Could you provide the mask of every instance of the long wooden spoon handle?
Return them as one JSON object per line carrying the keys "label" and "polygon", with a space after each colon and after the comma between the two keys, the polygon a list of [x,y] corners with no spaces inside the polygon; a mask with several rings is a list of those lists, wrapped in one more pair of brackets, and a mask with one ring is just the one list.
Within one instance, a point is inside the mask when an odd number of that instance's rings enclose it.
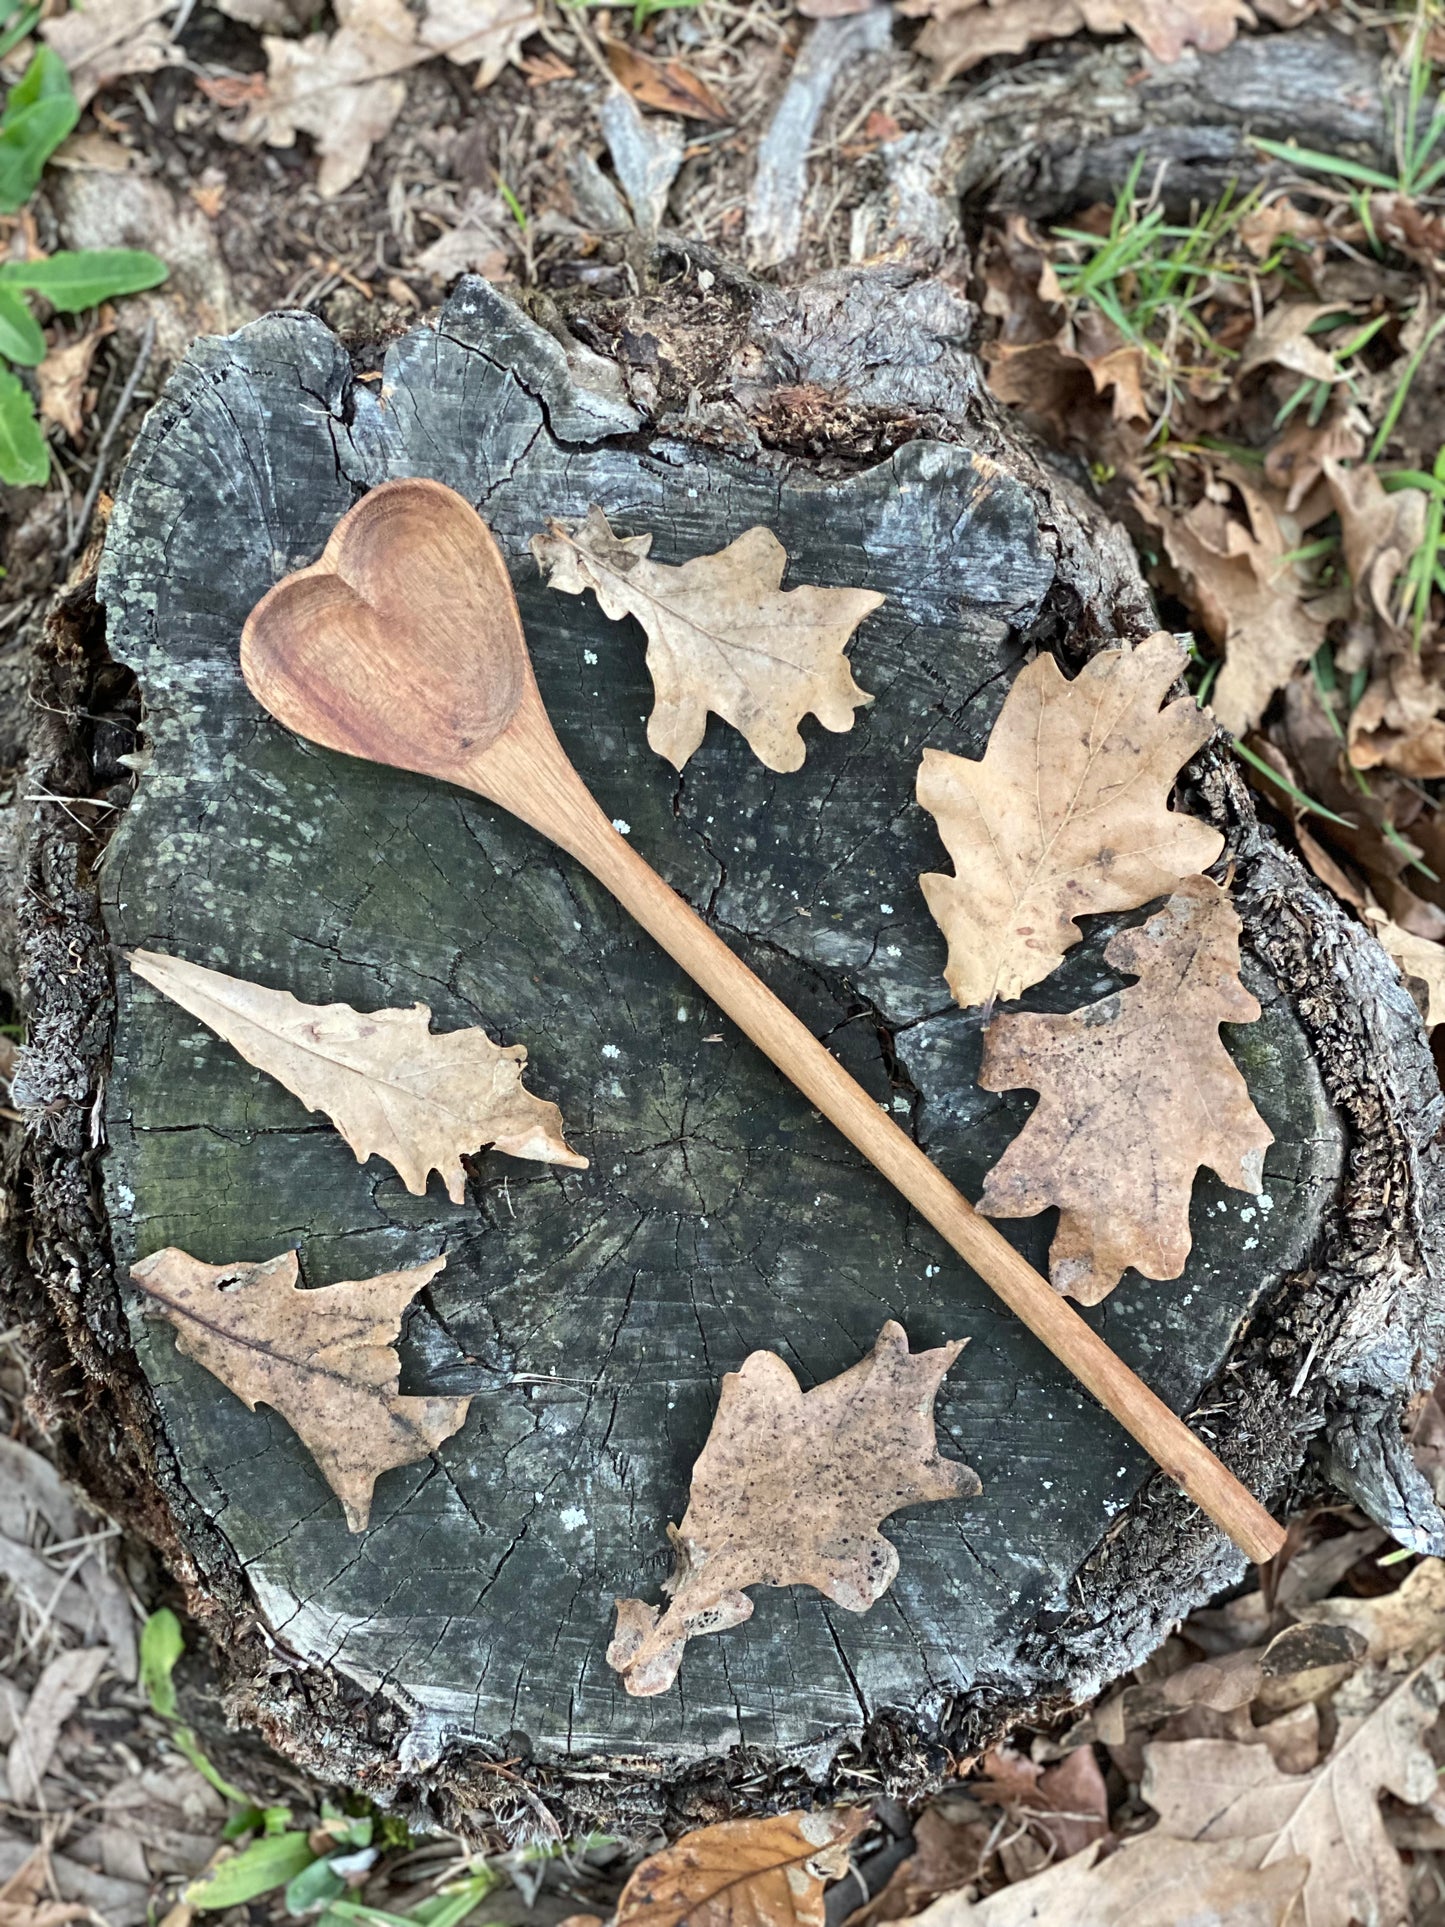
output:
{"label": "long wooden spoon handle", "polygon": [[703,990],[919,1212],[1223,1531],[1253,1559],[1262,1563],[1280,1551],[1285,1533],[1247,1489],[969,1202],[788,1009],[615,831],[598,812],[583,834],[567,838],[569,847]]}

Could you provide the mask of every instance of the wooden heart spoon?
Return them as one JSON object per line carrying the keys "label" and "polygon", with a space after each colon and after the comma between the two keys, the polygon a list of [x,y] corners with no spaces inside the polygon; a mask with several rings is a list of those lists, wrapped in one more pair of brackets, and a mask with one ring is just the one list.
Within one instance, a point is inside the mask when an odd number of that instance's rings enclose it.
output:
{"label": "wooden heart spoon", "polygon": [[511,812],[581,862],[857,1149],[874,1164],[1203,1510],[1256,1562],[1273,1557],[1285,1533],[1238,1480],[957,1190],[788,1009],[655,873],[613,827],[570,763],[554,732],[536,686],[508,570],[484,522],[461,496],[433,480],[392,481],[371,491],[339,522],[318,562],[285,578],[257,604],[244,625],[242,671],[256,699],[289,729],[330,749],[458,784]]}

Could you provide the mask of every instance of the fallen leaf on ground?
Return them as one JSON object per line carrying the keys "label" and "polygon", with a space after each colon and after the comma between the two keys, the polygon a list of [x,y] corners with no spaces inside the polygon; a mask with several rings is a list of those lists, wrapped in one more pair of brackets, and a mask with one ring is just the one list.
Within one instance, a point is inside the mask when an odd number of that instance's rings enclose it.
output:
{"label": "fallen leaf on ground", "polygon": [[162,22],[174,9],[174,0],[87,0],[87,4],[58,14],[40,23],[39,32],[66,64],[78,103],[84,107],[104,84],[127,75],[151,73],[169,65],[183,64],[186,56]]}
{"label": "fallen leaf on ground", "polygon": [[847,1927],[876,1927],[908,1919],[941,1896],[973,1883],[996,1843],[992,1816],[985,1817],[983,1808],[966,1799],[962,1816],[952,1810],[958,1803],[945,1799],[924,1809],[913,1822],[914,1851],[894,1868],[886,1885],[866,1904],[848,1917]]}
{"label": "fallen leaf on ground", "polygon": [[[1371,929],[1377,940],[1396,963],[1421,1008],[1421,1015],[1428,1030],[1445,1022],[1445,946],[1439,941],[1419,936],[1404,928],[1376,908],[1366,913]],[[1414,989],[1413,985],[1420,985],[1423,997]]]}
{"label": "fallen leaf on ground", "polygon": [[85,432],[83,401],[95,353],[100,341],[114,330],[114,319],[104,319],[94,328],[82,334],[68,345],[51,347],[36,370],[39,388],[40,413],[43,419],[58,423],[72,440],[79,441]]}
{"label": "fallen leaf on ground", "polygon": [[687,1833],[671,1847],[644,1860],[631,1875],[618,1901],[616,1927],[744,1927],[824,1927],[824,1885],[848,1872],[850,1843],[867,1825],[866,1809],[832,1808],[755,1820],[726,1822]]}
{"label": "fallen leaf on ground", "polygon": [[1160,1815],[1161,1830],[1180,1839],[1240,1843],[1248,1864],[1264,1870],[1281,1862],[1309,1861],[1309,1875],[1302,1898],[1300,1927],[1350,1927],[1351,1921],[1401,1922],[1409,1917],[1409,1901],[1401,1863],[1380,1814],[1379,1795],[1387,1791],[1408,1805],[1421,1805],[1435,1794],[1439,1773],[1423,1738],[1438,1716],[1444,1656],[1438,1655],[1397,1682],[1365,1674],[1356,1682],[1374,1697],[1352,1706],[1345,1688],[1334,1699],[1339,1734],[1328,1758],[1310,1774],[1282,1774],[1265,1748],[1206,1739],[1149,1746],[1142,1796]]}
{"label": "fallen leaf on ground", "polygon": [[538,30],[542,16],[534,0],[426,0],[419,38],[424,50],[443,55],[459,66],[479,62],[473,85],[479,90],[489,86],[507,64],[518,60],[523,42]]}
{"label": "fallen leaf on ground", "polygon": [[643,106],[665,113],[679,115],[718,125],[726,125],[732,116],[710,87],[680,61],[654,59],[621,42],[609,40],[603,45],[608,65],[617,81]]}
{"label": "fallen leaf on ground", "polygon": [[1110,323],[1091,308],[1070,311],[1041,240],[1024,217],[1013,212],[983,253],[984,311],[999,321],[999,336],[983,349],[988,384],[997,398],[1041,418],[1057,436],[1092,439],[1096,429],[1094,401],[1109,398],[1113,422],[1147,421],[1152,411],[1145,391],[1146,363],[1142,347],[1123,340]]}
{"label": "fallen leaf on ground", "polygon": [[1167,64],[1180,60],[1191,47],[1202,53],[1220,52],[1234,40],[1238,27],[1254,25],[1254,15],[1244,0],[1078,0],[1088,30],[1095,33],[1132,32],[1156,59]]}
{"label": "fallen leaf on ground", "polygon": [[375,1153],[393,1164],[411,1194],[423,1196],[431,1170],[440,1172],[453,1204],[463,1202],[465,1178],[461,1157],[488,1145],[509,1155],[584,1169],[588,1163],[565,1144],[560,1110],[522,1088],[525,1046],[496,1046],[480,1028],[433,1034],[427,1005],[362,1014],[346,1004],[308,1005],[288,993],[246,982],[161,953],[127,952],[132,970],[230,1043],[244,1059],[277,1080],[308,1108],[328,1115],[361,1163]]}
{"label": "fallen leaf on ground", "polygon": [[106,1647],[96,1646],[66,1650],[46,1665],[36,1683],[7,1755],[6,1772],[9,1800],[23,1807],[33,1807],[40,1803],[41,1786],[64,1725],[95,1684],[110,1655]]}
{"label": "fallen leaf on ground", "polygon": [[1244,344],[1235,372],[1239,378],[1262,366],[1273,365],[1302,377],[1332,385],[1343,379],[1342,369],[1309,328],[1330,313],[1340,314],[1339,305],[1281,301],[1268,309]]}
{"label": "fallen leaf on ground", "polygon": [[252,1410],[264,1403],[282,1416],[311,1454],[343,1508],[349,1530],[359,1534],[368,1523],[375,1481],[386,1470],[416,1463],[435,1450],[464,1423],[471,1397],[400,1396],[400,1362],[395,1347],[406,1305],[445,1267],[444,1256],[405,1270],[306,1290],[298,1288],[298,1259],[293,1250],[258,1264],[208,1265],[171,1246],[132,1266],[131,1278],[176,1329],[178,1350],[204,1366]]}
{"label": "fallen leaf on ground", "polygon": [[1162,1927],[1165,1922],[1189,1923],[1191,1927],[1294,1927],[1296,1905],[1307,1874],[1306,1862],[1295,1858],[1258,1871],[1241,1864],[1241,1855],[1229,1846],[1201,1846],[1167,1838],[1156,1830],[1101,1861],[1096,1847],[976,1902],[959,1893],[940,1899],[905,1927],[1127,1927]]}
{"label": "fallen leaf on ground", "polygon": [[531,541],[532,552],[554,589],[574,595],[593,590],[604,613],[614,621],[631,614],[648,634],[647,662],[656,697],[647,732],[650,746],[681,770],[702,742],[709,710],[737,728],[766,767],[783,773],[801,768],[807,751],[797,725],[809,713],[835,733],[852,729],[855,709],[873,700],[854,681],[844,652],[858,624],[886,599],[873,591],[807,585],[781,590],[787,552],[769,529],[755,526],[722,550],[673,567],[650,560],[651,534],[617,537],[602,510],[594,505],[581,523],[554,521]]}
{"label": "fallen leaf on ground", "polygon": [[898,1570],[898,1554],[877,1527],[901,1506],[973,1496],[982,1488],[970,1468],[938,1456],[932,1407],[945,1374],[963,1348],[963,1340],[911,1355],[904,1329],[891,1319],[883,1327],[871,1353],[847,1371],[803,1393],[789,1367],[772,1351],[753,1352],[738,1371],[724,1376],[713,1426],[693,1469],[688,1508],[679,1528],[668,1527],[676,1563],[663,1588],[672,1598],[664,1612],[637,1599],[618,1599],[616,1630],[606,1658],[634,1696],[656,1695],[672,1686],[688,1638],[737,1626],[754,1612],[745,1587],[810,1585],[849,1611],[864,1612],[887,1590]]}
{"label": "fallen leaf on ground", "polygon": [[1016,676],[980,761],[926,748],[917,781],[918,800],[935,818],[957,874],[927,874],[919,878],[930,910],[949,943],[945,977],[957,1002],[965,1007],[1012,999],[1050,974],[1080,937],[1079,915],[1137,908],[1217,860],[1224,840],[1208,825],[1168,808],[1169,791],[1181,766],[1210,738],[1211,723],[1188,697],[1159,708],[1182,666],[1182,652],[1172,636],[1159,631],[1131,652],[1105,651],[1068,682],[1050,656],[1040,655]]}
{"label": "fallen leaf on ground", "polygon": [[1208,496],[1184,511],[1138,499],[1140,513],[1161,531],[1165,548],[1206,633],[1224,652],[1224,663],[1210,694],[1210,707],[1226,730],[1241,736],[1258,722],[1273,695],[1321,647],[1329,620],[1340,612],[1337,598],[1319,597],[1311,603],[1302,562],[1288,559],[1301,546],[1301,530],[1247,478],[1229,476],[1245,507],[1243,516]]}
{"label": "fallen leaf on ground", "polygon": [[427,56],[416,47],[416,22],[402,0],[335,0],[336,33],[315,32],[298,39],[268,35],[263,42],[269,63],[265,98],[251,106],[236,135],[241,141],[290,148],[300,131],[313,135],[321,162],[317,187],[323,198],[333,198],[353,184],[364,170],[373,144],[389,132],[405,100],[404,72]]}
{"label": "fallen leaf on ground", "polygon": [[979,1209],[992,1217],[1028,1217],[1056,1204],[1061,1212],[1050,1254],[1050,1277],[1055,1289],[1090,1305],[1110,1294],[1128,1265],[1158,1281],[1180,1276],[1191,1249],[1189,1206],[1194,1176],[1205,1163],[1233,1188],[1258,1193],[1265,1150],[1273,1139],[1219,1035],[1219,1024],[1254,1022],[1261,1007],[1238,979],[1240,920],[1220,886],[1198,876],[1181,883],[1164,908],[1139,928],[1120,932],[1107,944],[1105,961],[1139,981],[1093,1005],[1065,1015],[1009,1014],[995,1018],[986,1030],[979,1084],[987,1090],[1035,1089],[1042,1097],[1022,1131],[987,1175]]}
{"label": "fallen leaf on ground", "polygon": [[1374,1665],[1396,1660],[1414,1666],[1445,1644],[1445,1562],[1432,1558],[1422,1560],[1395,1591],[1369,1598],[1330,1598],[1301,1605],[1295,1610],[1303,1625],[1348,1629],[1364,1639],[1367,1660]]}
{"label": "fallen leaf on ground", "polygon": [[415,258],[414,269],[450,281],[462,273],[473,272],[493,281],[505,278],[509,269],[509,215],[500,194],[476,188],[469,190],[456,226],[443,232]]}
{"label": "fallen leaf on ground", "polygon": [[235,137],[245,142],[290,147],[299,132],[311,133],[322,161],[317,187],[323,198],[334,198],[357,180],[368,162],[372,145],[389,132],[405,100],[405,72],[439,53],[460,64],[480,61],[475,84],[485,86],[536,28],[538,15],[531,0],[429,0],[421,25],[402,0],[335,0],[336,33],[314,32],[300,39],[266,36],[268,74],[264,98],[252,104]]}
{"label": "fallen leaf on ground", "polygon": [[49,1849],[43,1844],[38,1846],[20,1868],[0,1885],[0,1927],[66,1927],[66,1923],[94,1918],[91,1909],[84,1903],[57,1901],[52,1898],[49,1870]]}
{"label": "fallen leaf on ground", "polygon": [[1413,779],[1445,776],[1445,668],[1434,636],[1417,639],[1401,603],[1400,574],[1424,542],[1429,502],[1424,490],[1408,487],[1388,492],[1370,464],[1348,468],[1333,459],[1322,467],[1340,523],[1342,550],[1353,590],[1354,620],[1350,644],[1371,670],[1368,686],[1348,718],[1349,759],[1358,769],[1384,766]]}
{"label": "fallen leaf on ground", "polygon": [[1051,1861],[1067,1859],[1109,1835],[1108,1794],[1093,1748],[1085,1744],[1072,1751],[1061,1762],[1044,1767],[1009,1747],[1001,1747],[986,1754],[981,1764],[982,1779],[969,1782],[970,1795],[1002,1808],[1015,1824],[1027,1827]]}
{"label": "fallen leaf on ground", "polygon": [[1243,0],[990,0],[904,0],[901,13],[934,16],[918,41],[918,50],[936,63],[935,84],[940,85],[997,54],[1022,52],[1039,40],[1067,38],[1083,30],[1100,34],[1133,33],[1158,61],[1177,62],[1191,46],[1202,52],[1219,52],[1234,39],[1238,26],[1252,24],[1254,16]]}

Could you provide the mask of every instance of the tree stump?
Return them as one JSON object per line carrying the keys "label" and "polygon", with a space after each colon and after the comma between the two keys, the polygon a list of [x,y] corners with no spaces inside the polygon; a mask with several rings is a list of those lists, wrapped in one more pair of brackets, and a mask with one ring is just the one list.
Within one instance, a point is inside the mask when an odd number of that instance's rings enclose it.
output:
{"label": "tree stump", "polygon": [[[1035,1100],[977,1088],[982,1016],[953,1006],[916,876],[943,856],[912,789],[924,744],[979,756],[1015,669],[1042,647],[1067,665],[1154,625],[1127,543],[992,416],[965,348],[971,312],[946,286],[899,270],[846,275],[785,295],[674,249],[644,295],[573,315],[605,358],[476,281],[377,361],[305,315],[278,315],[191,349],[134,447],[99,576],[112,657],[138,675],[151,757],[98,872],[101,917],[74,828],[41,811],[22,932],[32,1011],[29,1266],[92,1394],[65,1407],[95,1481],[158,1541],[219,1635],[235,1710],[300,1759],[387,1799],[508,1818],[545,1795],[564,1819],[745,1809],[797,1787],[918,1790],[1008,1718],[1085,1693],[1140,1658],[1243,1562],[961,1263],[571,861],[477,798],[318,750],[273,725],[241,683],[236,646],[246,611],[280,575],[311,560],[361,491],[397,474],[437,476],[479,506],[510,561],[543,697],[578,769],[632,840],[972,1196]],[[1270,1503],[1341,1484],[1409,1543],[1445,1550],[1442,1522],[1402,1443],[1401,1412],[1439,1363],[1438,1263],[1426,1246],[1440,1097],[1416,1010],[1385,955],[1270,842],[1223,757],[1207,751],[1189,775],[1187,802],[1227,831],[1260,1022],[1227,1038],[1275,1138],[1257,1201],[1200,1175],[1189,1269],[1171,1285],[1130,1275],[1090,1320]],[[920,1346],[970,1339],[938,1402],[943,1448],[978,1469],[984,1496],[895,1517],[900,1576],[871,1613],[850,1616],[808,1590],[758,1591],[750,1623],[689,1647],[676,1690],[630,1700],[604,1662],[615,1593],[655,1597],[723,1374],[767,1346],[811,1385],[855,1363],[890,1317]],[[809,728],[806,767],[777,778],[717,719],[681,777],[645,745],[650,695],[638,629],[543,587],[526,544],[547,519],[596,504],[676,562],[766,523],[788,549],[788,580],[874,587],[888,598],[856,635],[851,662],[874,701],[846,736]],[[358,1165],[336,1132],[126,970],[120,951],[156,948],[320,1002],[431,1006],[438,1029],[474,1024],[528,1047],[530,1087],[559,1102],[585,1173],[479,1156],[464,1206],[409,1196],[386,1164]],[[360,1538],[289,1429],[183,1358],[125,1281],[132,1261],[172,1242],[207,1261],[258,1260],[295,1245],[309,1286],[449,1256],[402,1332],[403,1391],[474,1394],[468,1423],[428,1462],[384,1475]],[[1118,986],[1103,946],[1140,913],[1101,920],[1026,1007],[1065,1010]],[[73,598],[52,633],[51,668],[79,660],[84,612]],[[1001,1227],[1040,1265],[1053,1216]],[[99,1171],[104,1223],[85,1217]],[[101,969],[116,958],[113,1022]]]}

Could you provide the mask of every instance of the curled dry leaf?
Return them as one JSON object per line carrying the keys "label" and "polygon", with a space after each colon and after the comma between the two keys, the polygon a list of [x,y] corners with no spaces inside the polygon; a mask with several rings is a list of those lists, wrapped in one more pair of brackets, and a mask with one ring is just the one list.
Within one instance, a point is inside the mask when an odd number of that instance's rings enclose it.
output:
{"label": "curled dry leaf", "polygon": [[1202,52],[1219,51],[1232,41],[1239,25],[1252,24],[1254,16],[1243,0],[988,0],[904,0],[901,12],[934,17],[918,41],[919,50],[935,62],[938,85],[998,53],[1021,52],[1039,40],[1065,38],[1084,30],[1100,34],[1133,33],[1158,61],[1177,62],[1191,46]]}
{"label": "curled dry leaf", "polygon": [[1428,1030],[1445,1022],[1445,945],[1436,940],[1417,935],[1394,921],[1377,908],[1366,912],[1373,934],[1397,965],[1421,1008],[1421,1015]]}
{"label": "curled dry leaf", "polygon": [[1244,503],[1244,516],[1208,496],[1184,512],[1138,499],[1139,512],[1161,532],[1166,550],[1205,631],[1224,651],[1225,661],[1211,691],[1210,706],[1224,728],[1239,736],[1258,722],[1273,695],[1321,647],[1328,622],[1342,611],[1337,597],[1321,597],[1307,603],[1308,584],[1300,561],[1287,559],[1301,546],[1301,527],[1255,483],[1231,471],[1227,477]]}
{"label": "curled dry leaf", "polygon": [[1065,1015],[1013,1014],[997,1017],[988,1027],[979,1081],[984,1090],[1036,1089],[1042,1096],[1024,1129],[987,1175],[979,1209],[993,1217],[1025,1217],[1056,1204],[1061,1212],[1050,1254],[1050,1279],[1057,1290],[1092,1305],[1111,1293],[1127,1265],[1159,1280],[1180,1276],[1190,1252],[1189,1204],[1194,1175],[1206,1163],[1234,1188],[1258,1193],[1264,1152],[1273,1139],[1219,1037],[1219,1024],[1254,1022],[1261,1006],[1238,980],[1240,920],[1222,890],[1206,877],[1189,878],[1142,928],[1117,933],[1103,953],[1113,967],[1137,974],[1138,983],[1083,1009]]}
{"label": "curled dry leaf", "polygon": [[680,61],[654,59],[621,42],[609,40],[603,44],[607,63],[615,78],[639,104],[659,112],[700,120],[715,125],[726,125],[732,116],[710,87]]}
{"label": "curled dry leaf", "polygon": [[94,355],[101,340],[114,331],[115,323],[110,310],[106,307],[97,326],[83,333],[66,345],[51,347],[36,370],[41,418],[58,424],[72,440],[79,441],[84,433],[83,403]]}
{"label": "curled dry leaf", "polygon": [[935,818],[957,875],[928,874],[919,878],[930,910],[949,943],[945,977],[955,998],[964,1008],[1012,998],[1049,975],[1080,936],[1079,915],[1137,908],[1216,860],[1224,844],[1215,829],[1168,808],[1169,791],[1181,766],[1210,738],[1211,724],[1188,697],[1159,708],[1182,666],[1182,651],[1171,636],[1159,631],[1131,652],[1102,652],[1069,682],[1049,656],[1041,655],[1015,678],[981,761],[925,749],[917,783],[918,800]]}
{"label": "curled dry leaf", "polygon": [[1295,1611],[1302,1624],[1317,1628],[1349,1631],[1360,1639],[1366,1657],[1371,1664],[1401,1663],[1416,1666],[1445,1644],[1445,1560],[1425,1559],[1409,1573],[1398,1590],[1377,1596],[1328,1598],[1300,1605]]}
{"label": "curled dry leaf", "polygon": [[824,1927],[824,1885],[848,1872],[850,1844],[867,1824],[867,1810],[835,1808],[717,1824],[685,1834],[675,1845],[643,1861],[631,1875],[618,1901],[616,1927],[722,1927]]}
{"label": "curled dry leaf", "polygon": [[53,1898],[54,1886],[48,1846],[39,1845],[9,1878],[0,1882],[0,1927],[64,1927],[75,1921],[94,1921],[97,1917],[90,1906],[79,1901],[62,1901]]}
{"label": "curled dry leaf", "polygon": [[1268,309],[1244,344],[1235,372],[1239,378],[1262,366],[1273,365],[1301,377],[1333,385],[1343,379],[1343,371],[1310,329],[1327,315],[1342,313],[1337,304],[1315,304],[1299,302],[1281,302]]}
{"label": "curled dry leaf", "polygon": [[1445,689],[1438,646],[1434,638],[1417,641],[1401,607],[1400,574],[1424,541],[1428,504],[1425,491],[1411,487],[1387,492],[1371,465],[1348,468],[1333,459],[1322,464],[1331,499],[1340,520],[1342,550],[1353,590],[1353,642],[1370,665],[1370,681],[1348,719],[1349,758],[1357,768],[1387,767],[1411,779],[1445,776]]}
{"label": "curled dry leaf", "polygon": [[67,66],[78,104],[85,106],[102,86],[125,75],[150,73],[170,65],[183,64],[186,56],[162,22],[174,11],[173,0],[88,0],[84,8],[71,8],[41,22],[39,32]]}
{"label": "curled dry leaf", "polygon": [[9,1799],[25,1808],[41,1804],[41,1787],[63,1727],[95,1684],[110,1655],[104,1645],[64,1650],[43,1669],[9,1748],[5,1773]]}
{"label": "curled dry leaf", "polygon": [[637,1599],[617,1600],[617,1627],[606,1657],[633,1696],[661,1694],[674,1683],[687,1639],[737,1626],[753,1614],[746,1586],[811,1585],[848,1611],[865,1612],[888,1589],[899,1567],[896,1550],[877,1528],[901,1506],[977,1495],[980,1481],[967,1466],[939,1457],[932,1413],[937,1392],[964,1341],[911,1355],[903,1327],[890,1319],[866,1359],[804,1394],[785,1361],[767,1350],[751,1354],[736,1373],[725,1374],[713,1426],[693,1470],[688,1508],[679,1528],[669,1528],[676,1565],[664,1588],[672,1597],[664,1612]]}
{"label": "curled dry leaf", "polygon": [[400,1360],[395,1349],[404,1310],[447,1263],[443,1256],[413,1268],[307,1290],[298,1288],[298,1259],[293,1250],[258,1264],[209,1265],[171,1246],[132,1266],[131,1279],[176,1330],[178,1350],[206,1368],[253,1411],[262,1403],[279,1412],[309,1451],[343,1508],[349,1530],[357,1534],[367,1527],[375,1482],[384,1471],[419,1462],[455,1433],[465,1421],[471,1398],[399,1395]]}
{"label": "curled dry leaf", "polygon": [[1024,217],[1013,212],[984,255],[984,311],[1001,323],[998,338],[983,350],[989,386],[999,399],[1041,418],[1059,438],[1096,439],[1098,408],[1092,404],[1108,397],[1113,422],[1147,421],[1152,413],[1145,391],[1146,364],[1143,349],[1122,339],[1107,320],[1089,308],[1071,314],[1041,241]]}
{"label": "curled dry leaf", "polygon": [[554,522],[530,544],[552,587],[570,595],[592,590],[608,618],[636,617],[648,636],[647,663],[656,696],[647,731],[650,746],[680,770],[702,742],[709,710],[737,728],[766,767],[783,773],[801,768],[807,751],[797,725],[809,713],[836,733],[851,730],[855,710],[873,699],[854,682],[844,651],[858,624],[885,599],[871,590],[809,586],[781,589],[787,552],[764,526],[750,529],[721,551],[673,567],[650,560],[651,534],[617,537],[602,510],[593,505],[582,523]]}
{"label": "curled dry leaf", "polygon": [[235,136],[242,141],[289,148],[299,132],[312,134],[322,161],[317,187],[324,198],[335,197],[356,181],[367,164],[372,145],[390,131],[405,99],[405,72],[440,53],[461,65],[478,60],[477,87],[488,84],[536,28],[539,16],[533,0],[428,0],[420,25],[403,0],[335,0],[336,33],[314,32],[300,39],[267,36],[268,75],[264,97],[251,105]]}
{"label": "curled dry leaf", "polygon": [[480,1028],[432,1034],[428,1005],[364,1014],[345,1004],[310,1006],[291,996],[156,952],[128,952],[131,969],[229,1042],[245,1060],[279,1081],[308,1108],[328,1115],[361,1163],[375,1153],[393,1164],[412,1195],[424,1196],[431,1169],[441,1174],[453,1204],[463,1202],[465,1179],[461,1157],[488,1145],[513,1156],[585,1169],[587,1162],[566,1145],[559,1108],[522,1088],[525,1046],[496,1046]]}
{"label": "curled dry leaf", "polygon": [[1435,1794],[1439,1773],[1424,1739],[1439,1713],[1445,1656],[1438,1655],[1403,1678],[1370,1673],[1337,1695],[1334,1703],[1339,1732],[1329,1758],[1307,1775],[1282,1773],[1265,1747],[1209,1739],[1155,1744],[1147,1749],[1142,1795],[1160,1815],[1160,1831],[1186,1841],[1235,1843],[1247,1864],[1262,1870],[1303,1859],[1309,1864],[1298,1927],[1349,1927],[1353,1921],[1399,1922],[1409,1918],[1409,1899],[1399,1857],[1386,1828],[1378,1800],[1386,1790],[1408,1805],[1421,1805]]}
{"label": "curled dry leaf", "polygon": [[1296,1905],[1308,1871],[1304,1860],[1285,1861],[1258,1872],[1243,1864],[1244,1856],[1231,1845],[1199,1846],[1152,1832],[1102,1861],[1097,1846],[976,1902],[959,1893],[940,1899],[905,1927],[1160,1927],[1171,1920],[1211,1927],[1295,1927]]}

